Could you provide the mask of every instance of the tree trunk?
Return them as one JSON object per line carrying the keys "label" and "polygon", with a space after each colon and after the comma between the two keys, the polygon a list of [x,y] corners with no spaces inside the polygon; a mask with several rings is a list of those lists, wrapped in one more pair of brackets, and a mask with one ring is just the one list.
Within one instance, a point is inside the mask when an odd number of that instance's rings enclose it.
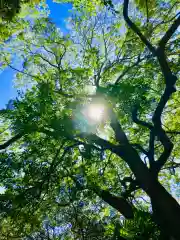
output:
{"label": "tree trunk", "polygon": [[151,200],[153,212],[155,216],[157,222],[166,233],[168,231],[169,235],[173,236],[176,240],[180,239],[180,206],[177,202],[166,190],[158,181],[152,174],[150,171],[142,161],[139,156],[135,149],[129,144],[125,146],[119,146],[113,151],[118,155],[125,160],[131,169],[135,176],[141,188],[147,193]]}
{"label": "tree trunk", "polygon": [[154,193],[147,194],[150,196],[154,216],[156,221],[161,227],[163,231],[171,236],[173,236],[176,240],[180,239],[180,207],[178,203],[176,201],[164,188],[159,182],[158,182],[154,184]]}

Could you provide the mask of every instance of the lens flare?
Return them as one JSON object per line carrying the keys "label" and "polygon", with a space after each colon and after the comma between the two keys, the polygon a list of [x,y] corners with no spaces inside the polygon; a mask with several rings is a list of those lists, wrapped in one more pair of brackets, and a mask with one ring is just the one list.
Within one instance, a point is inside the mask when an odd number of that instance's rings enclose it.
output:
{"label": "lens flare", "polygon": [[105,106],[102,104],[89,104],[84,111],[83,111],[86,118],[87,118],[88,122],[94,124],[102,122],[105,116]]}

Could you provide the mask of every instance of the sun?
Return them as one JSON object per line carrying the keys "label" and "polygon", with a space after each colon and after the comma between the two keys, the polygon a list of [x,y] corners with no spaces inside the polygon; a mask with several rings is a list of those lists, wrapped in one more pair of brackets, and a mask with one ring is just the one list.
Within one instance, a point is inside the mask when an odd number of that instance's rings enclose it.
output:
{"label": "sun", "polygon": [[91,104],[87,105],[85,109],[84,110],[84,114],[87,119],[89,123],[94,124],[102,122],[105,116],[105,106],[102,104],[97,103],[99,104],[92,103],[94,104]]}

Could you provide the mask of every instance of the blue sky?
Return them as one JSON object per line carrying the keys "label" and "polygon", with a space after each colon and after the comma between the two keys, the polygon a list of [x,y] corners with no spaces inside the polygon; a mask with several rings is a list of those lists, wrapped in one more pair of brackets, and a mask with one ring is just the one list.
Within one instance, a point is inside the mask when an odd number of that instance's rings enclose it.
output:
{"label": "blue sky", "polygon": [[[10,99],[14,98],[16,95],[16,89],[13,88],[13,82],[12,84],[13,75],[16,72],[9,68],[6,68],[0,75],[0,109],[4,108]],[[66,27],[65,19],[70,15],[69,10],[71,9],[71,5],[69,4],[60,4],[56,3],[51,0],[47,0],[47,3],[49,7],[50,11],[50,17],[57,26],[60,27],[63,32],[66,33],[67,30]]]}

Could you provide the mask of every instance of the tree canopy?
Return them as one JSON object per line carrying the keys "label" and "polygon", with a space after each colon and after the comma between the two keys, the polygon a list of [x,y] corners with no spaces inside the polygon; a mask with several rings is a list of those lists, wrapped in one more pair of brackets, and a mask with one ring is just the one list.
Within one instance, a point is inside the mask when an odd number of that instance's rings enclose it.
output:
{"label": "tree canopy", "polygon": [[38,17],[39,19],[41,16],[46,16],[48,15],[46,5],[44,1],[36,0],[4,0],[6,1],[2,0],[0,2],[0,43],[2,44],[7,41],[11,38],[15,36],[27,27],[28,21],[27,23],[26,19],[31,19],[31,20]]}
{"label": "tree canopy", "polygon": [[[6,108],[0,110],[0,153],[1,157],[0,168],[1,185],[5,190],[0,195],[0,217],[1,239],[45,239],[49,240],[64,239],[110,239],[180,239],[180,211],[178,189],[180,180],[179,159],[180,124],[179,91],[180,85],[178,77],[180,72],[179,43],[179,35],[180,15],[178,11],[178,1],[87,1],[75,1],[71,16],[68,20],[68,34],[64,34],[48,17],[23,20],[25,25],[21,25],[20,31],[15,33],[15,37],[2,45],[0,55],[2,71],[6,66],[16,71],[14,82],[19,91],[18,97],[10,101]],[[14,61],[14,55],[18,61]]]}
{"label": "tree canopy", "polygon": [[2,0],[0,3],[0,14],[1,18],[8,20],[12,20],[15,15],[16,15],[20,12],[21,8],[24,4],[27,4],[33,6],[35,4],[37,4],[41,1],[37,0]]}

